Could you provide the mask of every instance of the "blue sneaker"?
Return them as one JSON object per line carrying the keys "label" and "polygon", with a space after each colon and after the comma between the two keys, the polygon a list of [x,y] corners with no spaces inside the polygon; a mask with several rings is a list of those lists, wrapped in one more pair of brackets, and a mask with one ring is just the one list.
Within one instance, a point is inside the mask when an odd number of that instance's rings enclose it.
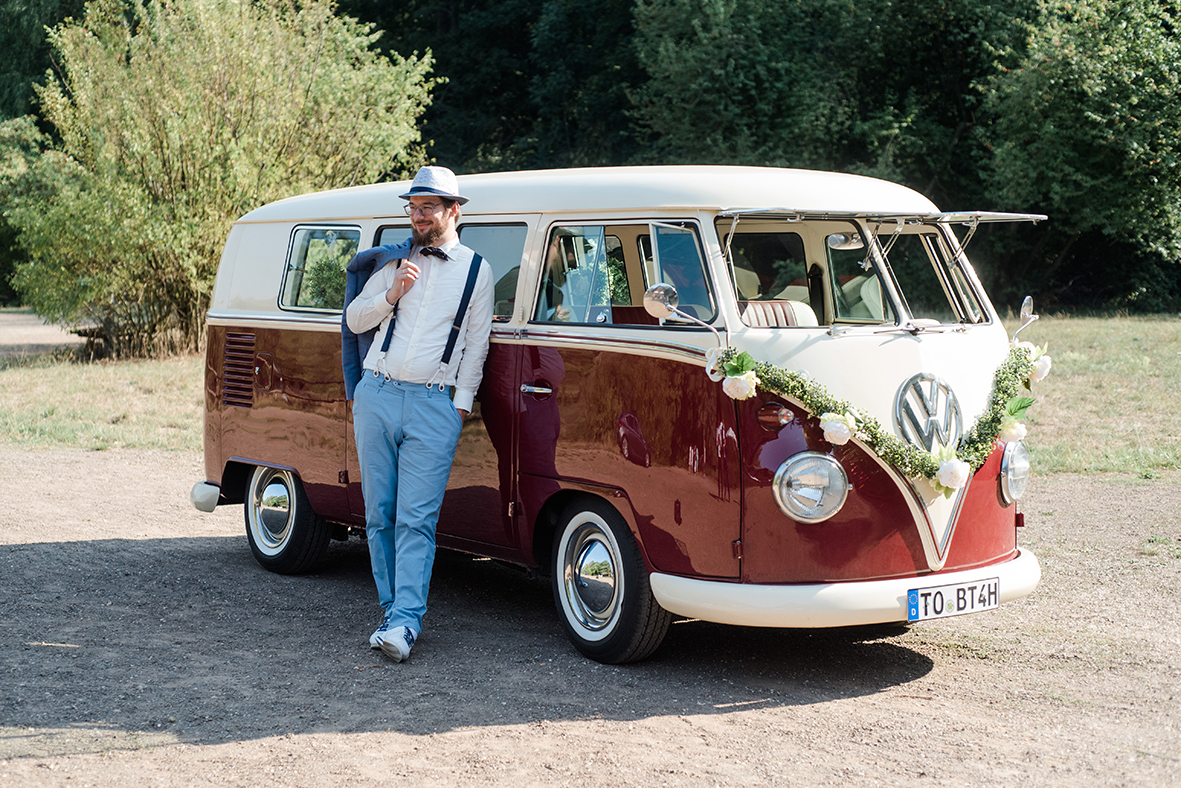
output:
{"label": "blue sneaker", "polygon": [[378,628],[371,636],[369,640],[370,647],[373,649],[380,649],[383,636],[387,634],[393,627],[390,616],[386,614]]}
{"label": "blue sneaker", "polygon": [[407,659],[418,635],[405,626],[398,626],[388,631],[380,640],[380,650],[396,662],[401,662]]}

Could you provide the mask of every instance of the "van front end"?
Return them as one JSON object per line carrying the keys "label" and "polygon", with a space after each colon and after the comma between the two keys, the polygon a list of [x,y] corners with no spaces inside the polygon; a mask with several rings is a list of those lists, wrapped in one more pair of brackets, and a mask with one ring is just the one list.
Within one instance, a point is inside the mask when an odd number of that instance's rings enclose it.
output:
{"label": "van front end", "polygon": [[[1029,455],[1020,440],[983,442],[980,465],[953,489],[914,472],[905,458],[951,456],[1010,393],[1003,384],[1006,369],[1023,359],[996,318],[974,325],[913,330],[866,325],[785,329],[742,328],[731,333],[725,358],[771,359],[778,363],[761,365],[759,386],[748,398],[734,400],[741,467],[741,577],[736,581],[653,573],[651,590],[661,606],[675,614],[727,624],[782,627],[827,627],[925,620],[988,610],[1031,593],[1041,579],[1036,555],[1017,546],[1016,529],[1024,524],[1017,507],[1029,474]],[[778,383],[840,405],[835,416],[777,389]],[[823,419],[845,416],[830,433]],[[726,364],[714,361],[714,377],[723,377]]]}
{"label": "van front end", "polygon": [[1016,530],[1023,522],[1008,492],[1023,484],[1024,474],[1011,459],[1025,449],[1018,442],[997,446],[983,466],[950,499],[935,493],[928,482],[904,478],[856,438],[838,447],[826,441],[815,417],[777,397],[760,397],[738,404],[743,475],[742,574],[738,583],[657,573],[651,575],[652,592],[661,606],[674,614],[721,623],[749,626],[814,628],[916,621],[984,611],[1032,593],[1041,578],[1037,556],[1016,544]]}

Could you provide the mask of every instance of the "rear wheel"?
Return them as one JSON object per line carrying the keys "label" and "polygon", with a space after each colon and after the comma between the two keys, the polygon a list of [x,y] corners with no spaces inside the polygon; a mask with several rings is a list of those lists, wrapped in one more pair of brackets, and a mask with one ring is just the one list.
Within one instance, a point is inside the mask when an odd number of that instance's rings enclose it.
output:
{"label": "rear wheel", "polygon": [[639,661],[653,653],[663,640],[671,621],[671,615],[659,606],[652,594],[647,573],[639,549],[625,523],[616,510],[600,498],[584,497],[573,501],[564,511],[553,549],[551,567],[555,602],[567,634],[578,650],[591,659],[611,664]]}
{"label": "rear wheel", "polygon": [[282,574],[294,574],[307,571],[315,566],[326,552],[331,532],[330,526],[312,510],[298,477],[287,470],[257,466],[253,471],[244,502],[246,531],[252,552],[259,563],[268,570]]}

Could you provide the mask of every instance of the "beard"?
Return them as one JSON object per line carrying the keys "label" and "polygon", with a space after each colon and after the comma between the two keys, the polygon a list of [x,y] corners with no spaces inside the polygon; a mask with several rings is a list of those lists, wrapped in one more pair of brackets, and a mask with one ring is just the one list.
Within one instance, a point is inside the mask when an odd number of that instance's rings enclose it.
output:
{"label": "beard", "polygon": [[424,233],[420,233],[417,228],[412,228],[412,239],[414,244],[420,246],[435,246],[437,241],[442,237],[444,228],[436,224],[432,224],[431,228]]}

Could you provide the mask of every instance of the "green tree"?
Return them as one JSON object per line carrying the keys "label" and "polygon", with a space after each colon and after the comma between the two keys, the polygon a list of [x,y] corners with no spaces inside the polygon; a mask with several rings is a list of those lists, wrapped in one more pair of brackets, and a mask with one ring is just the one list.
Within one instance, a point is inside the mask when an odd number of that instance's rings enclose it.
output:
{"label": "green tree", "polygon": [[514,143],[532,167],[592,166],[618,164],[627,161],[638,153],[638,140],[630,113],[632,108],[631,91],[646,79],[635,53],[632,8],[635,0],[548,0],[541,4],[531,34],[529,100],[535,111],[531,129]]}
{"label": "green tree", "polygon": [[[42,78],[51,64],[50,51],[45,33],[46,27],[56,25],[69,16],[79,13],[83,6],[82,0],[0,0],[0,121],[25,115],[33,110],[34,83]],[[17,245],[17,232],[0,215],[0,306],[20,301],[10,281],[17,262],[28,258]]]}
{"label": "green tree", "polygon": [[531,136],[536,114],[529,95],[531,80],[530,64],[531,31],[543,5],[535,0],[341,0],[341,7],[387,32],[386,46],[400,52],[431,50],[434,60],[434,71],[440,83],[432,92],[432,103],[424,115],[423,136],[431,141],[427,152],[437,162],[461,172],[515,169],[532,164],[519,153],[518,141]]}
{"label": "green tree", "polygon": [[1027,51],[1018,66],[990,80],[987,107],[995,119],[986,132],[993,151],[990,187],[997,200],[1013,209],[1048,213],[1053,221],[1040,232],[1014,236],[1004,266],[1009,279],[1038,290],[1070,284],[1113,306],[1134,306],[1138,298],[1162,307],[1161,290],[1175,289],[1181,260],[1181,100],[1181,5],[1175,0],[1058,0],[1046,4],[1042,15],[1029,27]]}
{"label": "green tree", "polygon": [[636,119],[650,134],[651,153],[643,158],[667,163],[716,163],[803,166],[819,166],[834,159],[852,120],[848,92],[853,76],[826,55],[827,31],[835,20],[825,12],[824,4],[805,0],[638,0],[635,6],[636,52],[650,79],[637,89]]}
{"label": "green tree", "polygon": [[62,74],[37,91],[43,116],[61,141],[55,147],[38,140],[42,151],[24,179],[38,181],[52,163],[67,174],[6,201],[5,214],[30,258],[17,269],[15,283],[27,302],[47,317],[66,324],[96,320],[118,354],[197,349],[203,339],[203,319],[221,250],[232,220],[258,205],[294,194],[369,182],[416,165],[422,158],[416,121],[429,100],[430,53],[417,57],[380,56],[372,47],[377,37],[368,26],[335,15],[329,0],[236,2],[232,0],[98,1],[88,4],[83,21],[65,23],[50,34]]}
{"label": "green tree", "polygon": [[33,85],[42,78],[51,64],[51,54],[45,31],[47,27],[55,26],[67,18],[81,13],[84,0],[0,0],[0,120],[22,116],[33,110],[34,93]]}

